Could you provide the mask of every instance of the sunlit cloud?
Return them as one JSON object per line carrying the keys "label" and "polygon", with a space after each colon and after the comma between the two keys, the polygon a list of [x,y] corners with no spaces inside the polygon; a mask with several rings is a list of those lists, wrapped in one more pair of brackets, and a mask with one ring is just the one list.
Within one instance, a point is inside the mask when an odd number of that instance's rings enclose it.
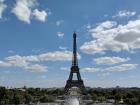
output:
{"label": "sunlit cloud", "polygon": [[48,14],[46,11],[42,10],[34,9],[35,8],[37,4],[37,0],[16,0],[16,4],[14,6],[12,10],[12,13],[15,14],[16,17],[20,20],[29,24],[31,23],[31,19],[34,18],[39,21],[44,22],[46,21]]}

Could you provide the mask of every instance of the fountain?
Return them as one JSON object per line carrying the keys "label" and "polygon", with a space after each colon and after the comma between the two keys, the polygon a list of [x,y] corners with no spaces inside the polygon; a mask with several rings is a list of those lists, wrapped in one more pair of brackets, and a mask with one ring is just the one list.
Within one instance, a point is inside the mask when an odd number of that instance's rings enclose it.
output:
{"label": "fountain", "polygon": [[69,97],[66,101],[64,105],[80,105],[79,99],[76,97]]}
{"label": "fountain", "polygon": [[81,105],[81,96],[79,88],[75,87],[73,87],[69,89],[68,93],[65,97],[65,100],[64,105]]}

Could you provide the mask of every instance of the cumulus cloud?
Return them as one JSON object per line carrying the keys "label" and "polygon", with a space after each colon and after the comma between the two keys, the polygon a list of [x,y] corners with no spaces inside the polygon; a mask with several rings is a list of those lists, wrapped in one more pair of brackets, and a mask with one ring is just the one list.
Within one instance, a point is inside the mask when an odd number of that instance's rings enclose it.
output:
{"label": "cumulus cloud", "polygon": [[45,10],[40,11],[37,9],[36,8],[33,12],[33,17],[34,15],[36,19],[40,21],[45,22],[48,15],[46,11],[43,11]]}
{"label": "cumulus cloud", "polygon": [[[90,32],[94,40],[88,41],[90,42],[86,42],[79,48],[84,52],[90,54],[100,53],[104,53],[105,51],[110,50],[115,52],[119,52],[123,50],[128,51],[132,51],[136,49],[140,48],[140,21],[139,19],[137,20],[129,21],[127,24],[123,25],[119,24],[118,26],[116,22],[108,21],[98,24],[97,27],[89,29],[89,34]],[[105,23],[109,24],[108,26],[104,25]]]}
{"label": "cumulus cloud", "polygon": [[108,75],[112,73],[113,72],[121,72],[137,69],[135,68],[139,65],[137,64],[119,64],[121,65],[114,66],[103,68],[98,68],[90,67],[82,68],[81,70],[84,72],[96,72],[102,75],[107,75],[108,73]]}
{"label": "cumulus cloud", "polygon": [[0,0],[0,18],[1,20],[3,16],[2,16],[4,12],[7,7],[7,6],[8,5],[4,4],[4,0]]}
{"label": "cumulus cloud", "polygon": [[8,64],[9,63],[11,66],[18,67],[26,67],[28,65],[28,61],[27,63],[26,61],[22,56],[16,55],[14,56],[10,56],[5,58],[5,62],[6,60]]}
{"label": "cumulus cloud", "polygon": [[124,11],[120,11],[114,16],[112,17],[130,17],[136,15],[136,12],[135,11],[131,11],[123,10]]}
{"label": "cumulus cloud", "polygon": [[[5,58],[6,60],[9,59],[7,60],[11,59],[15,59],[15,57],[17,61],[17,57],[19,59],[23,59],[23,61],[26,60],[24,61],[33,62],[48,61],[70,61],[72,58],[72,52],[70,51],[63,50],[65,51],[60,51],[48,52],[37,55],[24,56],[20,56],[18,55],[12,56]],[[78,53],[78,59],[82,58],[81,57]]]}
{"label": "cumulus cloud", "polygon": [[34,17],[38,20],[44,22],[45,22],[47,16],[47,12],[43,10],[41,11],[40,11],[37,9],[33,10],[35,7],[37,3],[37,1],[35,0],[16,0],[16,3],[13,9],[12,8],[12,13],[14,13],[17,17],[18,19],[29,24],[30,24],[32,18]]}
{"label": "cumulus cloud", "polygon": [[46,72],[47,70],[47,66],[45,66],[37,64],[32,64],[34,65],[26,66],[25,69],[27,70],[35,72]]}
{"label": "cumulus cloud", "polygon": [[12,11],[12,13],[14,13],[17,17],[18,19],[25,22],[30,23],[31,15],[32,11],[31,10],[35,5],[35,0],[17,0],[15,5]]}
{"label": "cumulus cloud", "polygon": [[67,48],[68,47],[60,46],[59,45],[59,49],[62,50],[66,50]]}
{"label": "cumulus cloud", "polygon": [[2,61],[0,61],[0,67],[10,67],[11,65],[12,64]]}
{"label": "cumulus cloud", "polygon": [[106,29],[109,29],[117,25],[117,22],[113,21],[106,21],[102,23],[99,23],[97,27],[93,30],[88,30],[91,32],[97,32],[102,31]]}
{"label": "cumulus cloud", "polygon": [[86,68],[82,68],[81,71],[86,72],[99,72],[101,70],[99,68],[87,67]]}
{"label": "cumulus cloud", "polygon": [[110,67],[105,69],[105,71],[116,72],[117,71],[118,72],[131,70],[135,69],[138,64],[121,64],[121,65]]}
{"label": "cumulus cloud", "polygon": [[24,59],[26,58],[18,55],[14,55],[16,56],[11,56],[7,57],[2,61],[0,61],[0,67],[12,67],[19,68],[34,72],[43,72],[47,71],[47,66],[45,66],[37,64],[32,63],[27,61],[27,59]]}
{"label": "cumulus cloud", "polygon": [[[70,61],[72,58],[72,52],[70,51],[56,51],[54,52],[49,52],[44,54],[40,54],[38,57],[39,60],[44,61]],[[78,55],[79,60],[81,58],[79,54]]]}
{"label": "cumulus cloud", "polygon": [[[37,55],[24,56],[16,55],[7,57],[2,60],[0,60],[0,67],[14,67],[24,69],[30,71],[40,72],[44,72],[48,70],[48,67],[40,64],[36,64],[39,63],[40,63],[44,61],[70,61],[72,58],[72,53],[73,52],[69,51],[64,50],[66,51],[61,51],[49,52]],[[80,59],[81,58],[79,54],[78,55],[78,59]]]}
{"label": "cumulus cloud", "polygon": [[101,58],[97,58],[93,60],[97,63],[96,64],[109,65],[111,65],[119,63],[125,62],[129,60],[130,60],[130,58],[126,58],[116,57],[99,57]]}
{"label": "cumulus cloud", "polygon": [[61,38],[63,38],[65,34],[62,32],[57,32],[57,36]]}

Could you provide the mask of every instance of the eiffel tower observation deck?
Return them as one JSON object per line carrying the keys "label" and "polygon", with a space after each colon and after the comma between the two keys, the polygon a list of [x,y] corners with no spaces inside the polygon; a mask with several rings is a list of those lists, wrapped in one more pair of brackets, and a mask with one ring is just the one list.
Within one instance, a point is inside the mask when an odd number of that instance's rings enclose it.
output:
{"label": "eiffel tower observation deck", "polygon": [[[66,83],[65,88],[65,94],[67,94],[70,88],[76,87],[79,88],[79,89],[82,94],[85,93],[85,88],[83,80],[82,81],[81,77],[78,65],[77,50],[77,45],[76,40],[77,36],[75,32],[73,34],[73,53],[72,60],[72,64],[69,77]],[[74,77],[74,75],[75,73],[77,78],[75,81]]]}

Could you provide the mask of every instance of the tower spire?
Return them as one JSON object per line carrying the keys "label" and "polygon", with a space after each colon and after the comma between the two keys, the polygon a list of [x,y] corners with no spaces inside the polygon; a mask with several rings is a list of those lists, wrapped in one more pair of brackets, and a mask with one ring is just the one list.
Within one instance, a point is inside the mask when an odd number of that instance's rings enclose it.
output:
{"label": "tower spire", "polygon": [[77,47],[76,38],[77,36],[75,32],[73,34],[73,55],[72,62],[72,66],[78,66],[77,51]]}

